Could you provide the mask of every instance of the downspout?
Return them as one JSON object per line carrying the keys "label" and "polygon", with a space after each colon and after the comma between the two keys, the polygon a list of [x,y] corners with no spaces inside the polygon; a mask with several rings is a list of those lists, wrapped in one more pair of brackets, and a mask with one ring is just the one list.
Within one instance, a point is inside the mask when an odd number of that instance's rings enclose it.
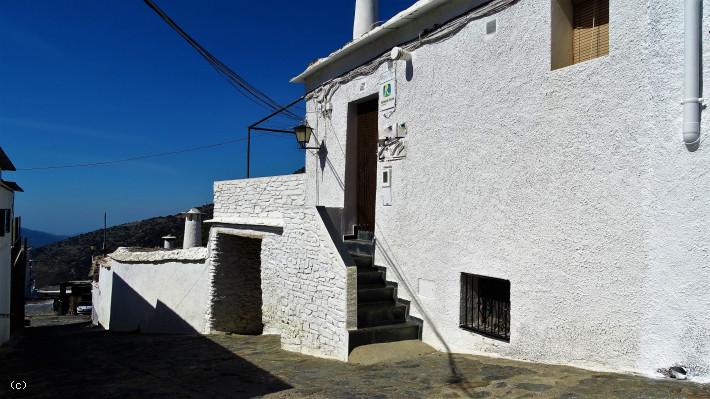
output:
{"label": "downspout", "polygon": [[683,128],[683,139],[686,146],[693,150],[698,146],[700,139],[701,112],[703,107],[703,100],[701,96],[702,36],[702,0],[685,0],[685,7],[684,72]]}

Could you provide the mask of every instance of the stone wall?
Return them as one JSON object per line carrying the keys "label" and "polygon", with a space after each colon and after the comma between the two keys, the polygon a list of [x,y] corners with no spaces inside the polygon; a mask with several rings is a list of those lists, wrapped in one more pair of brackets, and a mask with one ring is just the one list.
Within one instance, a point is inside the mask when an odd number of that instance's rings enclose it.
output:
{"label": "stone wall", "polygon": [[[323,357],[347,360],[347,342],[348,313],[356,310],[347,306],[348,295],[352,296],[355,286],[346,282],[347,271],[314,206],[305,208],[304,175],[290,175],[253,179],[215,182],[215,215],[210,241],[211,245],[219,241],[218,236],[224,234],[262,239],[261,252],[262,316],[265,333],[281,335],[282,346],[286,349]],[[211,254],[213,262],[218,253],[218,249]]]}
{"label": "stone wall", "polygon": [[216,182],[214,186],[214,219],[226,217],[233,218],[282,218],[282,212],[304,206],[305,201],[303,183],[304,179],[303,174],[291,175]]}
{"label": "stone wall", "polygon": [[212,331],[231,332],[241,334],[259,334],[263,331],[262,316],[261,255],[261,240],[230,235],[218,234],[213,247],[215,252],[212,258],[212,289],[210,322]]}

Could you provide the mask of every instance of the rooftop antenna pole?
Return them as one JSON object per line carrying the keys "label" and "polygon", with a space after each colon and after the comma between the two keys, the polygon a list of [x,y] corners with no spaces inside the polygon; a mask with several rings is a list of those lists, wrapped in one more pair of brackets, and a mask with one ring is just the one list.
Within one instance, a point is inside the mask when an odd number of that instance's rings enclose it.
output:
{"label": "rooftop antenna pole", "polygon": [[104,212],[104,229],[102,250],[104,257],[106,254],[106,247],[107,227],[107,214],[108,213]]}

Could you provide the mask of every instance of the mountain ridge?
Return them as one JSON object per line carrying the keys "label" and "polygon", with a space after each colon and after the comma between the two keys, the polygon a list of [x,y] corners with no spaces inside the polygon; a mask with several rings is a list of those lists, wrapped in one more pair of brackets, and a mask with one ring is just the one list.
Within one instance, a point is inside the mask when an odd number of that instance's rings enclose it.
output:
{"label": "mountain ridge", "polygon": [[65,235],[59,235],[37,230],[21,227],[21,234],[23,238],[27,238],[30,247],[38,248],[69,238],[69,236]]}
{"label": "mountain ridge", "polygon": [[[35,283],[38,288],[56,285],[63,281],[87,279],[91,264],[91,255],[100,255],[103,241],[103,228],[67,238],[33,249],[31,255]],[[181,245],[184,232],[184,220],[181,213],[172,215],[160,216],[114,226],[107,229],[106,252],[110,253],[119,247],[144,247],[149,248],[162,247],[163,242],[162,237],[171,234],[177,237],[176,241],[177,245]],[[203,214],[203,220],[211,219],[213,214],[213,204],[208,204],[197,207]],[[203,224],[203,246],[207,243],[209,229],[209,225]]]}

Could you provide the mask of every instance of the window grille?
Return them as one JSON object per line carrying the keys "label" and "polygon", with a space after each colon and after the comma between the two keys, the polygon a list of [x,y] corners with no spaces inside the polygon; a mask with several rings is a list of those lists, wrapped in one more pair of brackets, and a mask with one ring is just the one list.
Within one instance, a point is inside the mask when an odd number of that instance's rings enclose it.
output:
{"label": "window grille", "polygon": [[481,334],[489,337],[506,341],[510,341],[510,281],[462,273],[461,278],[460,323],[460,328]]}
{"label": "window grille", "polygon": [[577,63],[586,61],[609,54],[609,0],[585,0],[573,3],[574,22],[573,31],[573,63]]}

